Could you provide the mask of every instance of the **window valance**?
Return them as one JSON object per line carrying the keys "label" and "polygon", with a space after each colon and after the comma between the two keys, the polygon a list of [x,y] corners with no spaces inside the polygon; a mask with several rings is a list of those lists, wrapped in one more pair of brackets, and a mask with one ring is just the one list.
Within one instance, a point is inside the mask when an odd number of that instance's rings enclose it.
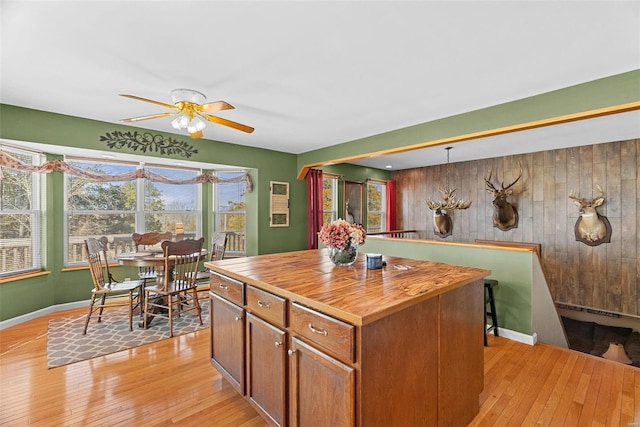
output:
{"label": "window valance", "polygon": [[[144,178],[153,182],[157,182],[169,184],[189,184],[209,182],[210,183],[235,183],[244,181],[246,184],[246,192],[252,192],[252,181],[248,173],[232,178],[221,178],[209,173],[203,173],[193,178],[185,179],[171,179],[166,177],[141,168],[134,171],[120,174],[104,174],[76,167],[64,161],[56,159],[48,161],[40,165],[32,165],[24,163],[5,152],[0,152],[0,166],[28,172],[47,173],[55,171],[66,173],[75,177],[92,181],[103,182],[113,182],[132,181],[140,178]],[[0,171],[0,179],[3,178],[1,169]]]}

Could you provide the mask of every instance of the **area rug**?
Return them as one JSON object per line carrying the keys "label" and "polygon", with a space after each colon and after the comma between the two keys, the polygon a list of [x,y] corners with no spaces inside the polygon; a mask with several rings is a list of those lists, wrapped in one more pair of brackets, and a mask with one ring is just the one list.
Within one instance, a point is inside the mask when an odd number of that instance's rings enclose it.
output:
{"label": "area rug", "polygon": [[[49,369],[125,350],[169,338],[169,325],[167,319],[157,318],[153,319],[149,328],[145,330],[136,326],[140,316],[134,315],[134,330],[129,332],[128,312],[126,308],[115,308],[104,312],[103,321],[97,324],[96,318],[92,317],[86,335],[82,334],[86,315],[77,315],[72,317],[53,319],[49,320],[47,336],[47,359]],[[200,325],[197,316],[186,312],[179,317],[174,317],[174,337],[209,327],[209,307],[208,300],[201,300],[203,325]]]}

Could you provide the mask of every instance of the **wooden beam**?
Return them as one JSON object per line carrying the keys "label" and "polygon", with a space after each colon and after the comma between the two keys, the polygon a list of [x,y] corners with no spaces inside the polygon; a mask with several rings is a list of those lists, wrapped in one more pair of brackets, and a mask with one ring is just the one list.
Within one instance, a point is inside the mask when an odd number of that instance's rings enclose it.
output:
{"label": "wooden beam", "polygon": [[539,128],[616,114],[638,110],[640,110],[640,101],[628,103],[560,116],[523,123],[475,132],[438,139],[410,145],[351,156],[307,164],[302,167],[297,176],[298,180],[304,180],[309,170],[313,168],[355,161],[378,156],[396,154],[404,152],[466,141]]}

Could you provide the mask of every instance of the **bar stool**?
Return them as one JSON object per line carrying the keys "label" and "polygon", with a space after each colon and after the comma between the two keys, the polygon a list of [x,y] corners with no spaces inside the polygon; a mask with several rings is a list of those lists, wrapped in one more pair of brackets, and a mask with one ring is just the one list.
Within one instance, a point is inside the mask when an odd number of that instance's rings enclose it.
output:
{"label": "bar stool", "polygon": [[[485,297],[484,330],[484,346],[488,345],[487,337],[487,333],[493,331],[495,336],[499,337],[497,314],[495,304],[495,300],[494,295],[493,288],[498,285],[498,280],[486,279],[484,281]],[[487,327],[487,315],[491,316],[492,324],[488,329]],[[487,311],[487,302],[489,305],[489,311]]]}

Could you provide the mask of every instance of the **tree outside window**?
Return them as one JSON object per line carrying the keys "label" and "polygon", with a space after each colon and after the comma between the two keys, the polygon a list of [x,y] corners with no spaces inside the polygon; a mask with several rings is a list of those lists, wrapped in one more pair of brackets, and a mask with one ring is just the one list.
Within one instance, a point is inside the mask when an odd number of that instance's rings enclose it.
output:
{"label": "tree outside window", "polygon": [[386,223],[386,185],[384,182],[374,181],[367,181],[367,232],[370,233],[385,231]]}
{"label": "tree outside window", "polygon": [[[42,215],[40,208],[40,178],[38,173],[22,171],[1,167],[0,174],[0,277],[40,270],[42,266],[40,247]],[[21,162],[30,165],[38,165],[42,163],[42,156],[29,152],[2,146],[0,149]]]}
{"label": "tree outside window", "polygon": [[227,232],[227,245],[226,256],[246,254],[245,240],[246,220],[246,185],[244,181],[234,183],[225,181],[244,175],[245,171],[221,171],[216,174],[221,181],[214,186],[214,208],[215,230],[219,232]]}
{"label": "tree outside window", "polygon": [[[113,257],[117,253],[135,250],[131,237],[132,233],[176,231],[176,224],[181,224],[186,236],[195,237],[199,229],[199,184],[167,184],[154,182],[141,178],[134,181],[118,182],[97,182],[66,175],[66,199],[65,218],[67,247],[65,264],[70,265],[86,262],[86,256],[84,252],[84,240],[89,237],[98,238],[105,235],[109,241],[109,256]],[[68,160],[73,166],[105,175],[116,175],[135,171],[139,165]],[[199,170],[189,170],[152,167],[149,171],[173,179],[184,179],[194,177],[198,174]]]}
{"label": "tree outside window", "polygon": [[338,203],[337,190],[338,187],[337,178],[333,177],[323,177],[323,224],[327,224],[337,219],[337,207]]}

